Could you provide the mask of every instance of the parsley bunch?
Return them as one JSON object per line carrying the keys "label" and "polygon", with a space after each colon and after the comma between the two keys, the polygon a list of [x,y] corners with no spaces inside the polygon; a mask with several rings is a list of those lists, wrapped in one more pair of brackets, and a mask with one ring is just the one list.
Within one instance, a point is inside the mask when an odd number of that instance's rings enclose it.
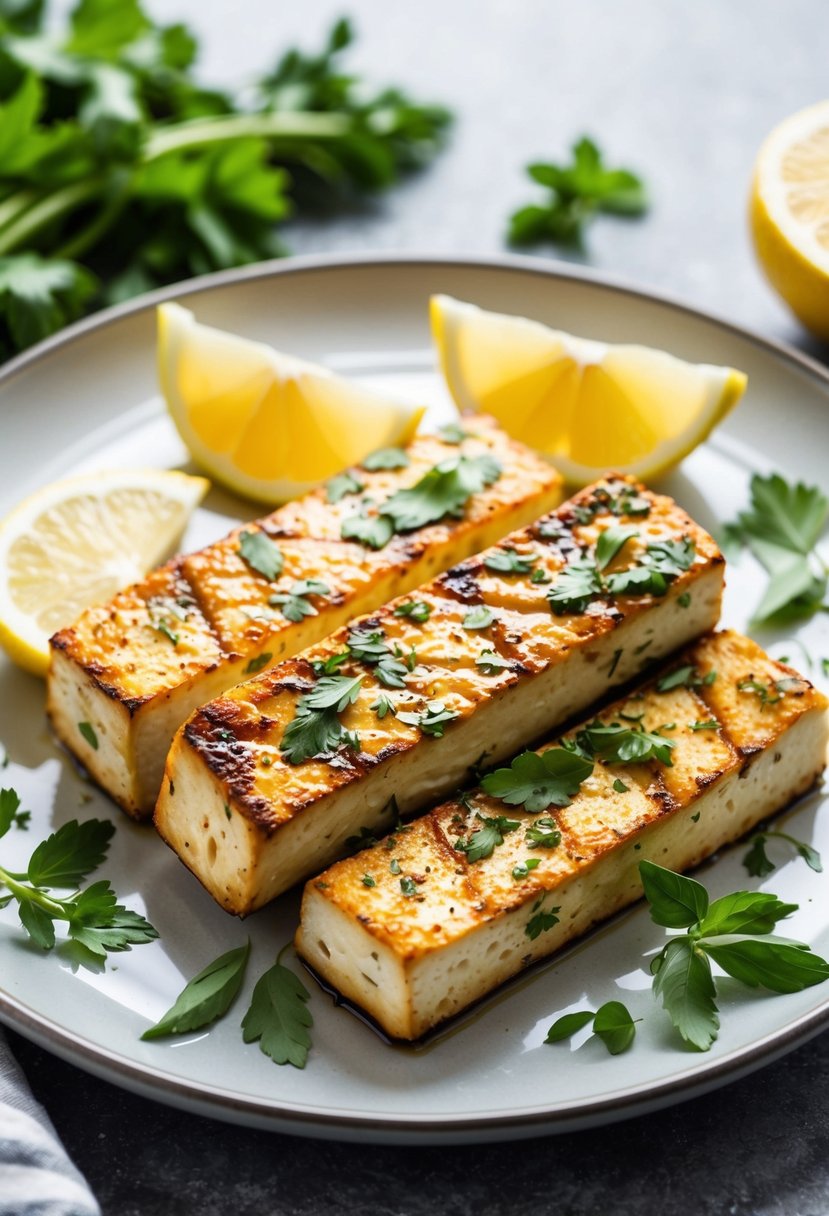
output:
{"label": "parsley bunch", "polygon": [[829,964],[804,944],[772,934],[774,926],[797,910],[796,904],[785,904],[771,893],[738,891],[710,902],[707,890],[699,882],[644,860],[638,866],[654,923],[668,928],[687,930],[682,935],[672,936],[651,964],[654,990],[684,1042],[699,1050],[708,1050],[717,1036],[719,1027],[715,982],[710,963],[717,963],[727,974],[753,988],[762,987],[774,993],[794,993],[829,979]]}
{"label": "parsley bunch", "polygon": [[[101,880],[83,889],[78,889],[83,880],[104,861],[114,828],[109,821],[93,819],[81,823],[72,819],[35,847],[24,872],[12,871],[0,866],[0,887],[5,887],[9,893],[0,897],[0,909],[16,900],[22,926],[36,944],[48,951],[56,945],[55,922],[65,922],[69,938],[97,959],[103,960],[108,952],[129,950],[133,945],[151,941],[158,936],[156,930],[140,915],[118,904],[108,881]],[[13,790],[2,790],[0,794],[0,839],[4,836],[15,822],[19,824],[19,799]],[[71,892],[59,895],[56,891]]]}
{"label": "parsley bunch", "polygon": [[756,622],[781,621],[810,616],[823,606],[829,577],[829,568],[816,549],[829,513],[829,500],[818,487],[801,483],[791,484],[778,474],[763,477],[757,473],[750,481],[750,506],[724,529],[722,543],[727,552],[746,545],[769,574],[769,582],[753,616]]}
{"label": "parsley bunch", "polygon": [[44,3],[7,3],[0,17],[0,356],[8,356],[53,332],[83,312],[192,275],[260,260],[285,252],[274,227],[294,212],[389,186],[405,172],[428,162],[442,144],[451,117],[444,108],[415,102],[399,89],[374,90],[341,68],[342,54],[354,38],[348,21],[337,21],[318,55],[291,49],[241,97],[198,83],[193,70],[198,51],[196,39],[184,25],[155,23],[136,0],[79,0],[61,29]]}
{"label": "parsley bunch", "polygon": [[510,218],[508,238],[514,244],[534,244],[545,241],[577,247],[582,244],[585,226],[600,212],[629,217],[639,216],[647,210],[647,197],[642,180],[628,169],[607,169],[600,150],[592,140],[584,136],[573,145],[571,164],[533,163],[526,169],[530,178],[550,191],[546,203],[529,205],[516,210]]}

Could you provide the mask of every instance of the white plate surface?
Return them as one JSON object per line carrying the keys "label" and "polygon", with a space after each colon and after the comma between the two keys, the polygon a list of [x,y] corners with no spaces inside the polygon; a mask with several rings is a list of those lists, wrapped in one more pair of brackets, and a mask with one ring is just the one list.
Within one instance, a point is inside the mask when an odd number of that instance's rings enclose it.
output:
{"label": "white plate surface", "polygon": [[[114,957],[102,974],[74,966],[58,952],[46,955],[26,942],[12,907],[0,913],[0,1019],[84,1068],[152,1097],[218,1117],[302,1134],[381,1141],[485,1140],[594,1125],[657,1107],[714,1087],[780,1055],[829,1024],[829,984],[786,997],[759,996],[728,981],[720,983],[722,1031],[710,1054],[682,1051],[651,996],[646,956],[663,937],[640,906],[501,993],[424,1049],[390,1047],[313,985],[314,1047],[305,1071],[277,1067],[240,1037],[239,1020],[254,981],[294,931],[298,900],[289,895],[243,924],[226,916],[147,827],[134,826],[80,776],[50,738],[43,712],[43,685],[0,660],[0,739],[11,757],[0,784],[15,786],[33,813],[30,832],[12,831],[0,844],[4,864],[19,868],[35,841],[71,817],[108,816],[119,828],[102,871],[128,905],[143,910],[160,932],[160,940]],[[0,513],[28,491],[57,476],[98,468],[146,465],[186,466],[186,456],[156,394],[153,302],[177,294],[205,321],[259,339],[365,380],[424,398],[444,414],[450,406],[430,353],[426,303],[437,290],[599,339],[652,343],[692,360],[735,365],[750,374],[747,396],[724,428],[664,485],[708,529],[729,518],[745,502],[750,471],[773,469],[820,484],[829,447],[829,375],[798,355],[695,311],[582,274],[556,272],[530,261],[466,262],[400,259],[286,262],[221,276],[104,314],[21,358],[0,374],[4,482],[0,488]],[[215,956],[249,936],[254,946],[245,989],[231,1015],[207,1033],[143,1044],[138,1035],[170,1005],[185,981]],[[641,1022],[633,1051],[611,1059],[597,1040],[545,1047],[545,1030],[561,1011],[622,999]],[[829,952],[827,878],[787,859],[761,886],[801,905],[786,932]],[[216,538],[253,509],[216,490],[196,515],[185,542],[191,548]],[[724,623],[744,629],[764,583],[760,571],[746,558],[730,572]],[[788,829],[829,855],[829,810],[817,793],[785,816]],[[725,853],[701,875],[714,893],[760,883],[745,876],[739,847]],[[829,623],[821,616],[796,633],[816,662],[809,675],[821,684],[820,656],[829,654]],[[767,633],[757,640],[805,667],[799,644]]]}

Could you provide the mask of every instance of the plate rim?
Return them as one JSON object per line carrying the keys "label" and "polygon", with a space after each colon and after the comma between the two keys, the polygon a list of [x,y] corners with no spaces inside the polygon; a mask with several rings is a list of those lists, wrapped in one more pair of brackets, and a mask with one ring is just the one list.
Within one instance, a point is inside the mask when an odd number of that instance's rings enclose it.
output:
{"label": "plate rim", "polygon": [[[65,1031],[50,1018],[27,1007],[10,993],[0,991],[0,1021],[75,1065],[148,1098],[202,1114],[281,1132],[335,1139],[355,1139],[368,1133],[373,1142],[414,1143],[493,1140],[571,1131],[640,1115],[697,1096],[785,1055],[829,1026],[829,1002],[796,1018],[782,1030],[776,1030],[695,1072],[576,1101],[557,1111],[541,1105],[503,1114],[488,1112],[466,1116],[416,1115],[396,1119],[383,1115],[331,1111],[316,1105],[304,1106],[236,1095],[225,1089],[202,1082],[179,1079]],[[783,341],[769,337],[667,293],[651,290],[594,269],[551,260],[508,254],[454,256],[428,253],[384,252],[303,255],[276,259],[184,280],[92,314],[14,357],[0,371],[0,389],[38,363],[89,334],[170,300],[285,275],[380,268],[435,267],[511,272],[580,283],[668,308],[732,333],[815,378],[829,394],[829,368]]]}

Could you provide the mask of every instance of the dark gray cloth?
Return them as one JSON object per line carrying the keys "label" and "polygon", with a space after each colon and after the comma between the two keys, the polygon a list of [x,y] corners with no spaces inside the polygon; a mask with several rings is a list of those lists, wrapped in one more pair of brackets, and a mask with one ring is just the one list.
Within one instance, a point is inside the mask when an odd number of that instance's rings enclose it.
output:
{"label": "dark gray cloth", "polygon": [[0,1029],[0,1216],[100,1216],[100,1208],[83,1177],[70,1161],[46,1112],[35,1099]]}

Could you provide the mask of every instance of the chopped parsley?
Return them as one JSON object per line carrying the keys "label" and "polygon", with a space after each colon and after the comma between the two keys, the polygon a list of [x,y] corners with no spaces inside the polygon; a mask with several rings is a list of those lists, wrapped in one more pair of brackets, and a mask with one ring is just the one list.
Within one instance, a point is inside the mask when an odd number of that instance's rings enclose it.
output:
{"label": "chopped parsley", "polygon": [[409,876],[404,876],[400,878],[400,888],[401,892],[405,897],[410,898],[417,894],[417,885],[414,879]]}
{"label": "chopped parsley", "polygon": [[712,669],[703,678],[693,664],[687,664],[677,668],[658,679],[656,683],[656,691],[663,692],[679,687],[694,688],[713,685],[717,678],[717,672]]}
{"label": "chopped parsley", "polygon": [[535,940],[543,933],[554,927],[560,921],[557,914],[561,907],[554,907],[547,910],[543,909],[544,897],[543,895],[532,906],[530,919],[525,927],[525,934],[531,941]]}
{"label": "chopped parsley", "polygon": [[369,454],[361,463],[362,468],[368,471],[387,470],[394,470],[408,467],[410,463],[409,455],[400,447],[387,447],[375,451]]}
{"label": "chopped parsley", "polygon": [[284,567],[284,556],[276,544],[262,531],[245,530],[240,536],[239,551],[242,557],[252,569],[261,574],[271,582],[282,574]]}
{"label": "chopped parsley", "polygon": [[695,732],[711,730],[718,731],[721,729],[721,724],[716,718],[711,718],[707,720],[699,720],[689,724],[689,729]]}
{"label": "chopped parsley", "polygon": [[407,618],[417,623],[425,623],[431,615],[432,607],[427,601],[416,601],[410,600],[396,606],[394,610],[396,616]]}
{"label": "chopped parsley", "polygon": [[602,593],[603,589],[601,577],[595,564],[591,559],[582,557],[570,562],[557,576],[547,594],[547,599],[554,614],[559,615],[584,612],[590,602]]}
{"label": "chopped parsley", "polygon": [[96,751],[99,749],[99,743],[96,732],[91,724],[87,721],[80,721],[78,725],[79,732],[88,744]]}
{"label": "chopped parsley", "polygon": [[492,571],[503,573],[522,575],[529,574],[538,557],[532,554],[519,554],[512,545],[493,550],[484,557],[483,563],[486,568]]}
{"label": "chopped parsley", "polygon": [[302,696],[298,701],[295,716],[284,732],[280,748],[289,763],[296,764],[313,757],[327,754],[345,745],[355,750],[359,749],[359,742],[352,732],[346,732],[337,715],[357,699],[363,677],[323,676],[312,691]]}
{"label": "chopped parsley", "polygon": [[511,660],[500,655],[493,649],[485,649],[476,657],[475,662],[484,674],[489,675],[496,675],[502,670],[511,668],[512,664]]}
{"label": "chopped parsley", "polygon": [[786,677],[778,680],[762,683],[752,678],[740,680],[736,686],[739,691],[753,694],[758,697],[762,708],[770,707],[778,703],[786,692],[801,686],[802,681],[795,677]]}
{"label": "chopped parsley", "polygon": [[307,597],[311,595],[322,596],[330,596],[330,589],[327,584],[315,579],[304,579],[294,582],[287,593],[274,594],[270,598],[269,602],[271,606],[279,606],[285,618],[293,622],[298,623],[305,617],[318,615],[317,609],[310,603]]}
{"label": "chopped parsley", "polygon": [[540,859],[536,857],[534,858],[528,858],[523,861],[516,864],[512,871],[512,878],[517,881],[522,880],[528,876],[531,871],[538,867],[540,863]]}
{"label": "chopped parsley", "polygon": [[467,611],[464,617],[463,623],[463,627],[468,630],[477,630],[489,627],[495,619],[493,611],[487,606],[482,604],[474,606]]}
{"label": "chopped parsley", "polygon": [[341,525],[341,537],[346,540],[351,539],[376,550],[382,549],[389,541],[394,533],[394,528],[391,520],[386,516],[382,514],[371,516],[363,514],[348,517]]}
{"label": "chopped parsley", "polygon": [[667,766],[672,766],[671,752],[675,746],[674,742],[666,739],[658,733],[650,733],[639,727],[627,727],[619,723],[606,724],[597,719],[577,732],[576,739],[577,746],[588,756],[595,756],[609,763],[641,763],[655,758]]}
{"label": "chopped parsley", "polygon": [[440,439],[449,444],[458,445],[462,443],[464,439],[473,438],[470,434],[462,429],[459,424],[453,422],[440,427],[437,433]]}
{"label": "chopped parsley", "polygon": [[419,712],[397,712],[397,718],[407,724],[418,727],[423,733],[435,738],[439,738],[443,736],[446,724],[458,718],[459,712],[447,708],[443,702],[438,699],[427,702],[425,709]]}
{"label": "chopped parsley", "polygon": [[454,846],[455,850],[465,854],[468,862],[473,863],[490,857],[496,847],[504,844],[504,835],[516,830],[520,825],[519,820],[512,820],[504,816],[490,817],[478,813],[477,818],[483,826],[474,831],[468,840],[458,839]]}
{"label": "chopped parsley", "polygon": [[328,502],[334,504],[339,502],[345,496],[358,493],[364,489],[363,484],[355,478],[351,472],[345,471],[329,479],[326,484],[326,494]]}
{"label": "chopped parsley", "polygon": [[596,565],[600,571],[604,571],[621,551],[629,540],[639,535],[639,530],[636,526],[624,525],[614,525],[602,531],[596,543],[595,550],[595,557]]}
{"label": "chopped parsley", "polygon": [[373,876],[367,873],[364,873],[361,879],[363,885],[368,888],[372,888],[376,886],[376,881]]}
{"label": "chopped parsley", "polygon": [[531,848],[555,848],[561,843],[562,835],[554,820],[549,817],[540,817],[527,830],[525,834],[525,841]]}
{"label": "chopped parsley", "polygon": [[258,656],[251,658],[244,668],[244,674],[249,675],[258,673],[270,662],[273,657],[272,652],[266,652]]}

